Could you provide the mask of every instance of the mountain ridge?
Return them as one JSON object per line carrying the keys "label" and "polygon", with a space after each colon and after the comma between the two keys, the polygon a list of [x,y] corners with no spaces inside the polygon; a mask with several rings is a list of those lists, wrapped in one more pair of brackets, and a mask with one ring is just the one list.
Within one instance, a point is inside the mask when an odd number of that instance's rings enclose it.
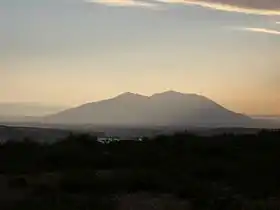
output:
{"label": "mountain ridge", "polygon": [[115,97],[95,102],[88,103],[74,108],[68,109],[57,114],[47,116],[43,120],[48,123],[60,123],[93,124],[99,124],[104,125],[108,124],[115,125],[141,125],[164,126],[199,125],[210,126],[223,126],[242,125],[247,123],[252,119],[247,116],[231,111],[202,95],[182,93],[174,91],[166,91],[161,93],[157,93],[150,96],[145,96],[129,92],[123,93]]}

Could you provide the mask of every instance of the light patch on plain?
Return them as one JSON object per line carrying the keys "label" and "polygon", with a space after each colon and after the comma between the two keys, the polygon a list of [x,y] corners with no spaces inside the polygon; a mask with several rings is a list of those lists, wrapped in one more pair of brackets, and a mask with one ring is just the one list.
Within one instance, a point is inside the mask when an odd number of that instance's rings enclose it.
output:
{"label": "light patch on plain", "polygon": [[90,3],[94,3],[103,4],[107,6],[125,7],[143,7],[152,8],[156,8],[157,6],[156,4],[142,1],[130,0],[85,0],[85,2]]}
{"label": "light patch on plain", "polygon": [[222,2],[224,1],[220,0],[221,3],[217,0],[217,2],[204,0],[157,0],[153,0],[155,1],[164,3],[177,4],[182,4],[199,6],[211,9],[229,12],[235,12],[248,14],[263,15],[272,16],[276,16],[280,15],[280,9],[274,9],[276,10],[264,8],[249,7],[245,7],[241,5],[235,4],[237,5],[224,3]]}
{"label": "light patch on plain", "polygon": [[280,35],[280,31],[270,29],[262,28],[255,28],[245,27],[241,27],[239,28],[231,28],[234,30],[246,31],[258,33],[262,33],[274,35]]}

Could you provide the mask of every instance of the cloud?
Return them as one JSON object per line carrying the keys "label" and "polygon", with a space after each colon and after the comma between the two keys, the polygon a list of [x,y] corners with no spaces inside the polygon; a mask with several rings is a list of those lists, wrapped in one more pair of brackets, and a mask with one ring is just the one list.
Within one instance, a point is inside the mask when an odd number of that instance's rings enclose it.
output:
{"label": "cloud", "polygon": [[239,28],[234,28],[234,30],[248,31],[250,32],[263,33],[275,35],[280,35],[280,31],[270,29],[262,28],[255,28],[245,27],[241,27]]}
{"label": "cloud", "polygon": [[261,15],[280,16],[280,0],[84,0],[87,2],[104,4],[110,6],[116,6],[137,7],[141,7],[156,8],[160,6],[159,3],[174,4],[178,4],[191,5],[203,7],[211,9],[230,12],[234,12],[250,14]]}
{"label": "cloud", "polygon": [[276,24],[280,24],[280,22],[276,22]]}
{"label": "cloud", "polygon": [[153,3],[141,1],[135,0],[86,0],[86,2],[91,3],[96,3],[103,4],[109,6],[129,7],[144,7],[153,8],[157,7],[157,5]]}
{"label": "cloud", "polygon": [[194,5],[212,9],[231,12],[236,12],[250,14],[263,15],[267,15],[276,16],[280,15],[280,1],[278,0],[249,0],[251,1],[245,0],[154,0],[154,1],[173,4],[174,3],[179,4]]}

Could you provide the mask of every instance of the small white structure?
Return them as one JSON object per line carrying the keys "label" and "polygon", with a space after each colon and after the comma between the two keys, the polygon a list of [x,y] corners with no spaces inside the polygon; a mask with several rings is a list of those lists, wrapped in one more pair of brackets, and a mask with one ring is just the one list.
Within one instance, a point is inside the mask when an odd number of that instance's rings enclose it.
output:
{"label": "small white structure", "polygon": [[127,141],[143,141],[143,137],[122,137],[111,136],[107,137],[98,137],[97,141],[104,144],[108,144],[112,142]]}
{"label": "small white structure", "polygon": [[112,136],[108,137],[99,137],[97,140],[98,142],[106,144],[113,142],[117,142],[121,140],[119,137],[115,137]]}

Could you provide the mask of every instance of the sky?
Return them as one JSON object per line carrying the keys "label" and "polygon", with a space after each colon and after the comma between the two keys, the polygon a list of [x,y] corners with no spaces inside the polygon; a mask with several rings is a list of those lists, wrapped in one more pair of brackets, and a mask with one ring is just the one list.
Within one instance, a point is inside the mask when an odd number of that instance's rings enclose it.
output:
{"label": "sky", "polygon": [[36,102],[55,105],[74,106],[115,96],[123,92],[132,92],[147,95],[168,90],[201,94],[234,111],[249,114],[280,114],[280,0],[274,0],[144,0],[0,0],[0,102]]}

